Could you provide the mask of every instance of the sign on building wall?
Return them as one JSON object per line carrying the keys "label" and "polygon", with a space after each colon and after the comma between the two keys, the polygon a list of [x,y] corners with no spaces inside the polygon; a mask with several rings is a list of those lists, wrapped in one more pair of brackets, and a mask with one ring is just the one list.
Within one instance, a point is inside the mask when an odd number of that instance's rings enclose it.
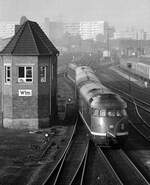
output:
{"label": "sign on building wall", "polygon": [[32,90],[26,89],[20,89],[19,92],[19,96],[32,96]]}

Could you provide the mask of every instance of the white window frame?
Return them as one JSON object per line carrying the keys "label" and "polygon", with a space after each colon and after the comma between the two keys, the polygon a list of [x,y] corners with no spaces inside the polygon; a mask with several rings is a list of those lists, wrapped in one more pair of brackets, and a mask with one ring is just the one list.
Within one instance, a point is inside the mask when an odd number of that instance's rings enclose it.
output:
{"label": "white window frame", "polygon": [[[44,66],[40,66],[40,82],[42,83],[46,82],[46,78],[47,72],[46,73],[47,67],[48,66],[42,65]],[[44,68],[44,76],[42,78],[41,75],[41,68]]]}
{"label": "white window frame", "polygon": [[[11,77],[11,64],[4,64],[4,82],[6,85],[10,85],[11,83],[11,79],[12,81]],[[8,77],[8,73],[6,72],[8,72],[8,68],[10,68],[9,71],[10,69],[10,77]]]}
{"label": "white window frame", "polygon": [[[18,83],[33,83],[33,66],[27,65],[28,66],[24,66],[20,65],[21,66],[18,66]],[[19,77],[19,67],[22,67],[24,68],[24,77]],[[30,67],[31,69],[32,77],[27,77],[27,67]],[[31,81],[27,81],[27,79],[31,79]]]}

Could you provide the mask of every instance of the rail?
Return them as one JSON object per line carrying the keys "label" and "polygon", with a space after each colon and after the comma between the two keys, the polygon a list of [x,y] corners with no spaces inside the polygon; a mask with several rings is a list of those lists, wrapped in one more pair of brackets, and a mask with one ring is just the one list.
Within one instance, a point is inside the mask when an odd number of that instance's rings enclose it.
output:
{"label": "rail", "polygon": [[50,168],[50,171],[48,175],[39,178],[39,175],[37,179],[37,174],[35,177],[34,173],[32,177],[27,184],[28,185],[34,185],[36,182],[36,184],[47,185],[49,184],[49,180],[52,176],[55,171],[61,163],[63,159],[66,154],[69,147],[70,147],[73,136],[76,130],[77,123],[79,118],[77,116],[75,123],[71,136],[67,145],[63,153],[60,158],[52,169],[52,171]]}
{"label": "rail", "polygon": [[124,152],[124,151],[120,149],[118,150],[107,150],[103,151],[105,155],[113,167],[113,168],[123,183],[125,185],[135,185],[140,184],[145,185],[149,185],[149,183],[143,175],[139,170],[129,158]]}

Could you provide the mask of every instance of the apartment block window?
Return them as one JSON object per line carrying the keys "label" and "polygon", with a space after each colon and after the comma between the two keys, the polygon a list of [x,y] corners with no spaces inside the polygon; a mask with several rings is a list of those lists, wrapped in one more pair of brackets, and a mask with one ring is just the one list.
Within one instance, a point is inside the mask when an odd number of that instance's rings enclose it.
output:
{"label": "apartment block window", "polygon": [[9,65],[5,65],[5,82],[6,84],[10,84],[11,82],[11,66]]}
{"label": "apartment block window", "polygon": [[26,83],[31,82],[29,83],[33,82],[33,67],[29,66],[19,66],[18,69],[18,82],[25,82]]}
{"label": "apartment block window", "polygon": [[46,66],[40,66],[40,82],[46,82]]}

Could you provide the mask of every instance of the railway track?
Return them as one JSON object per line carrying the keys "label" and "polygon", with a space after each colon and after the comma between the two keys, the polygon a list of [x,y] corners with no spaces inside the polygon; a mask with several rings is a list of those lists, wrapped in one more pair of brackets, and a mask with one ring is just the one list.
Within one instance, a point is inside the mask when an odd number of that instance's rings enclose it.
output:
{"label": "railway track", "polygon": [[88,144],[85,156],[79,169],[77,173],[76,173],[74,178],[71,184],[69,185],[82,185],[83,183],[84,174],[87,158],[87,156],[89,148],[89,142]]}
{"label": "railway track", "polygon": [[[85,155],[77,172],[78,173],[75,173],[73,178],[69,185],[96,185],[100,184],[111,185],[123,185],[123,184],[111,166],[107,159],[104,155],[100,148],[95,145],[93,144],[95,143],[90,142],[86,149],[85,154]],[[65,184],[66,185],[66,181]]]}
{"label": "railway track", "polygon": [[107,87],[111,89],[115,92],[120,95],[126,100],[130,102],[132,102],[136,103],[137,106],[141,108],[150,113],[150,104],[142,100],[132,96],[132,95],[123,91],[119,89],[114,87],[111,85],[107,83]]}
{"label": "railway track", "polygon": [[[146,97],[149,96],[147,88],[145,92],[143,88],[138,88],[136,85],[132,84],[132,89],[133,90],[129,91],[129,82],[126,80],[122,78],[116,78],[115,74],[115,79],[117,79],[117,82],[114,80],[110,83],[109,82],[104,80],[105,82],[104,84],[108,87],[109,87],[117,93],[121,95],[128,103],[128,113],[130,120],[130,126],[129,124],[130,129],[129,134],[129,138],[125,146],[124,147],[126,154],[133,160],[136,165],[142,172],[149,182],[150,182],[150,175],[149,177],[150,171],[149,160],[150,152],[149,148],[150,136],[150,127],[149,129],[150,121],[149,123],[150,117],[150,104],[149,98]],[[113,79],[113,75],[111,78]],[[146,100],[147,102],[144,101]]]}
{"label": "railway track", "polygon": [[[127,161],[127,159],[123,159],[123,157],[118,160],[119,161],[121,161],[117,163],[126,164],[126,167],[127,165],[125,172],[124,172],[122,168],[121,177],[123,178],[122,180],[120,177],[118,178],[114,178],[115,180],[119,178],[121,179],[121,180],[118,180],[118,183],[112,181],[113,178],[112,178],[108,178],[108,176],[107,176],[107,180],[109,181],[110,179],[110,182],[107,182],[104,181],[104,175],[102,175],[102,173],[98,173],[101,175],[96,175],[98,171],[99,168],[97,167],[96,169],[96,164],[94,167],[94,159],[98,159],[94,156],[97,156],[93,154],[90,158],[89,155],[90,151],[86,156],[88,157],[86,158],[85,156],[84,159],[83,158],[82,163],[78,171],[71,182],[71,184],[91,184],[105,184],[113,182],[113,183],[111,184],[149,184],[147,180],[140,173],[138,169],[135,170],[133,166],[135,166],[129,163],[129,159],[128,162],[126,162],[124,161]],[[141,119],[140,119],[140,115],[138,111],[138,109],[139,107],[145,109],[148,113],[149,111],[146,107],[146,105],[149,109],[149,104],[143,104],[146,102],[136,100],[138,101],[134,102],[132,96],[126,93],[126,95],[127,96],[123,98],[126,98],[130,103],[134,104],[136,114],[138,115],[139,119],[139,120],[136,120],[138,124],[139,122],[139,128],[141,127],[140,125],[143,120]],[[135,182],[129,181],[131,179],[127,179],[127,181],[124,176],[125,176],[129,175],[129,173],[133,173],[134,174],[133,179],[136,178]],[[90,165],[90,160],[88,163],[88,159],[93,159],[93,160]],[[129,167],[130,171],[128,171],[128,173],[125,173],[126,171]],[[121,167],[118,167],[119,170],[117,171],[120,171]],[[119,156],[119,155],[122,156],[122,154],[116,154]],[[102,164],[98,163],[98,167],[99,166]],[[101,169],[107,169],[105,168],[107,167],[103,168]],[[126,96],[124,95],[122,95],[122,92],[121,95],[124,96]],[[93,168],[93,170],[89,170]],[[143,123],[142,123],[143,125],[145,124]],[[95,151],[96,150],[92,151],[95,152]],[[135,127],[135,122],[134,125]],[[147,131],[143,132],[144,133]],[[94,175],[93,173],[94,170]],[[118,153],[118,151],[116,152]],[[97,161],[99,160],[95,160]],[[93,163],[93,167],[92,165]],[[115,169],[117,169],[116,167]],[[79,180],[80,178],[80,182]],[[114,155],[115,157],[115,154]],[[109,176],[110,177],[110,174]]]}
{"label": "railway track", "polygon": [[124,151],[120,149],[116,150],[112,149],[102,149],[98,146],[97,146],[92,143],[90,143],[88,152],[82,167],[76,176],[73,182],[72,181],[72,185],[96,185],[100,184],[111,185],[131,185],[129,184],[134,185],[140,184],[145,185],[149,185],[149,183],[144,176],[133,163],[125,153]]}
{"label": "railway track", "polygon": [[53,170],[47,178],[42,184],[43,185],[64,185],[71,184],[75,177],[83,161],[86,154],[87,149],[88,145],[88,139],[85,132],[84,131],[83,125],[82,125],[81,121],[82,120],[78,121],[76,131],[73,136],[71,141],[70,144],[66,150],[65,154],[64,154],[59,163]]}
{"label": "railway track", "polygon": [[[141,114],[140,114],[136,104],[134,104],[133,106],[132,104],[132,108],[134,106],[134,110],[133,108],[130,109],[129,107],[128,114],[130,118],[129,122],[134,129],[143,137],[148,141],[150,142],[150,127],[149,123],[146,122],[143,118]],[[132,115],[129,114],[131,114],[130,111],[131,109],[132,111]],[[133,115],[134,113],[134,117]]]}
{"label": "railway track", "polygon": [[[135,115],[133,120],[132,117],[133,119],[133,115],[130,116],[130,118],[129,122],[132,126],[133,127],[137,130],[139,134],[143,136],[146,140],[150,141],[150,127],[149,120],[144,119],[142,114],[140,110],[142,110],[142,112],[145,112],[149,118],[148,114],[150,114],[150,110],[149,110],[146,108],[145,107],[146,104],[146,107],[149,105],[149,109],[150,109],[150,106],[149,104],[144,102],[140,100],[136,99],[136,101],[132,99],[131,100],[126,98],[126,97],[123,96],[123,97],[127,102],[128,100],[128,106],[129,108],[129,104],[133,104],[130,106],[135,107],[133,108],[135,109],[131,108],[132,114],[134,109],[134,113]],[[128,110],[128,114],[130,115],[130,110]],[[140,105],[139,103],[140,101]]]}
{"label": "railway track", "polygon": [[84,131],[84,128],[80,127],[76,129],[80,129],[76,131],[78,132],[74,137],[71,145],[68,151],[60,169],[56,179],[54,183],[54,185],[67,185],[71,184],[83,161],[87,150],[88,144],[88,139]]}
{"label": "railway track", "polygon": [[123,185],[123,184],[119,178],[118,177],[118,176],[113,169],[107,159],[104,155],[100,147],[99,147],[95,145],[91,142],[90,141],[89,150],[87,156],[87,158],[84,170],[84,175],[82,179],[82,185],[96,185],[100,184],[111,185],[115,184],[116,185]]}
{"label": "railway track", "polygon": [[[147,90],[145,92],[143,88],[138,88],[138,86],[127,79],[126,79],[121,76],[117,74],[113,71],[107,68],[101,69],[97,66],[97,75],[100,79],[104,85],[105,85],[109,88],[113,90],[113,91],[126,97],[127,99],[132,101],[134,99],[139,106],[144,106],[149,112],[150,108],[150,101],[149,94]],[[145,101],[141,100],[141,95],[148,98]]]}
{"label": "railway track", "polygon": [[[57,159],[52,162],[49,163],[45,162],[44,161],[45,165],[35,172],[32,176],[32,178],[30,178],[26,184],[29,185],[43,185],[47,183],[48,181],[49,183],[49,181],[59,168],[64,157],[71,143],[73,137],[75,133],[78,121],[78,117],[75,121],[75,122],[72,133],[71,132],[71,137],[69,139],[65,149],[61,155],[60,153],[60,157],[57,161]],[[48,148],[46,148],[45,152],[47,152]],[[43,154],[44,156],[44,153]]]}
{"label": "railway track", "polygon": [[[150,125],[149,120],[144,119],[142,114],[140,113],[141,111],[139,110],[141,110],[147,114],[150,114],[150,104],[147,103],[143,101],[138,99],[139,98],[133,98],[130,94],[126,94],[128,93],[121,91],[123,90],[118,90],[118,89],[113,87],[109,85],[109,88],[113,89],[116,93],[117,93],[128,102],[128,110],[129,108],[129,104],[132,107],[128,112],[130,118],[129,122],[132,126],[133,127],[137,130],[139,134],[143,136],[146,140],[150,141]],[[134,107],[134,111],[135,117],[134,115],[134,120],[132,119],[133,117],[133,106]],[[132,110],[132,115],[130,115],[130,113]],[[149,116],[148,117],[149,119]]]}
{"label": "railway track", "polygon": [[103,151],[105,155],[109,161],[111,165],[121,180],[124,185],[135,185],[140,184],[145,185],[149,185],[149,183],[146,179],[138,169],[128,157],[123,150],[119,149],[120,150],[113,150],[109,149],[109,150],[104,149]]}

